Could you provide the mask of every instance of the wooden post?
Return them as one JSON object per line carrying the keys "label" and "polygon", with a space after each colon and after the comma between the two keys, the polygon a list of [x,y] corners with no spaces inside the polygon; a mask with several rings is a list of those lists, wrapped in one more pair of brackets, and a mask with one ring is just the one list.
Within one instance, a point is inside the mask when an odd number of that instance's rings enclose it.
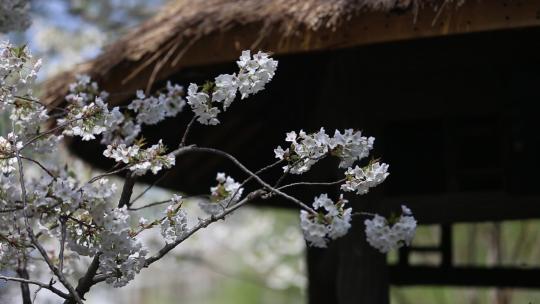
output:
{"label": "wooden post", "polygon": [[327,304],[331,303],[342,304],[389,304],[389,290],[388,267],[386,261],[386,255],[382,254],[370,246],[365,240],[363,218],[356,217],[353,221],[353,226],[347,235],[333,242],[326,249],[308,248],[307,254],[309,287],[308,294],[309,304]]}
{"label": "wooden post", "polygon": [[353,221],[353,226],[348,234],[338,243],[339,247],[339,253],[338,257],[339,263],[336,283],[337,287],[338,304],[345,304],[362,303],[365,304],[389,304],[389,288],[388,267],[386,261],[386,255],[379,252],[368,244],[365,240],[364,225],[364,219],[360,217],[356,217]]}

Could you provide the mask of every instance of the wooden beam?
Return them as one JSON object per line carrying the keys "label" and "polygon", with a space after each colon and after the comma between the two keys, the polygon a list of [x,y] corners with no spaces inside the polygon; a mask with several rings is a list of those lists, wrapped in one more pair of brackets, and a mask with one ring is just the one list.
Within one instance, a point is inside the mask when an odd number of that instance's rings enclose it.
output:
{"label": "wooden beam", "polygon": [[380,204],[393,210],[398,210],[403,203],[412,209],[415,216],[420,224],[442,224],[447,223],[496,221],[519,220],[540,218],[540,196],[512,195],[504,193],[457,193],[453,194],[429,195],[404,197],[388,197],[381,199]]}
{"label": "wooden beam", "polygon": [[525,288],[540,288],[540,268],[532,268],[528,269],[520,268],[498,267],[489,268],[485,267],[455,267],[445,268],[422,266],[390,266],[390,284],[396,286],[409,286],[413,285],[432,286],[437,286],[441,285],[448,286],[475,287],[502,287]]}

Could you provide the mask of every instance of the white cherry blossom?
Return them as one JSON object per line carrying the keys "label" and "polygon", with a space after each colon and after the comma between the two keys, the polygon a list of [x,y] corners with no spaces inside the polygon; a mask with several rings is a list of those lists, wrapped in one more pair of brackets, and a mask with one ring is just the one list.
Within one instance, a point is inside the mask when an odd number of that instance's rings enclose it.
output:
{"label": "white cherry blossom", "polygon": [[376,215],[371,219],[365,220],[365,231],[368,243],[382,253],[386,253],[391,250],[399,248],[405,245],[410,245],[415,234],[417,223],[410,209],[405,206],[402,206],[402,214],[396,219],[390,221],[380,215]]}
{"label": "white cherry blossom", "polygon": [[352,208],[344,208],[348,201],[341,196],[337,202],[332,201],[327,194],[322,194],[318,197],[316,197],[312,205],[317,214],[312,214],[304,210],[301,211],[300,216],[301,226],[305,239],[311,246],[325,248],[330,240],[336,239],[345,235],[351,226],[350,222],[352,213]]}
{"label": "white cherry blossom", "polygon": [[363,168],[358,167],[357,165],[354,169],[349,167],[345,174],[346,178],[346,182],[341,186],[341,190],[349,192],[354,191],[359,195],[365,194],[372,188],[378,185],[384,181],[389,174],[388,169],[389,165],[382,163],[377,162],[373,162]]}
{"label": "white cherry blossom", "polygon": [[183,209],[179,207],[175,207],[174,205],[170,205],[165,212],[166,216],[161,223],[161,233],[167,243],[172,243],[182,238],[187,231],[188,231],[187,214]]}
{"label": "white cherry blossom", "polygon": [[218,173],[216,177],[217,185],[210,188],[211,193],[210,200],[206,201],[200,201],[199,205],[202,210],[211,215],[217,215],[223,212],[228,206],[232,206],[236,204],[241,198],[244,190],[241,186],[241,184],[235,181],[232,177],[225,175],[225,173]]}

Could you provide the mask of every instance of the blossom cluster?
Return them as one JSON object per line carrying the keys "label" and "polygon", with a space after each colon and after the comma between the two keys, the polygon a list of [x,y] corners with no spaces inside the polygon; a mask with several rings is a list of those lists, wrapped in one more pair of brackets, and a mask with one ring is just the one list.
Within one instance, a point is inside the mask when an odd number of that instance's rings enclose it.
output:
{"label": "blossom cluster", "polygon": [[412,214],[411,210],[405,206],[402,206],[402,212],[399,217],[388,220],[380,215],[376,215],[371,219],[365,220],[365,233],[369,244],[380,251],[382,253],[386,253],[391,250],[399,248],[405,245],[409,245],[414,237],[417,223]]}
{"label": "blossom cluster", "polygon": [[[102,133],[112,126],[113,116],[109,110],[107,104],[101,98],[96,97],[95,101],[88,104],[84,104],[83,97],[74,98],[74,102],[68,106],[68,112],[66,116],[57,120],[57,124],[65,127],[63,133],[64,135],[75,136],[80,136],[84,142],[95,139],[97,134],[98,135]],[[114,111],[118,111],[117,107]]]}
{"label": "blossom cluster", "polygon": [[[370,152],[373,148],[374,138],[363,136],[361,132],[348,129],[342,131],[336,130],[332,137],[327,134],[323,127],[317,132],[309,134],[301,130],[298,134],[294,131],[287,133],[285,141],[290,143],[289,147],[284,149],[280,146],[274,149],[275,157],[280,160],[284,160],[287,164],[283,167],[284,173],[302,174],[310,170],[312,166],[322,159],[330,155],[340,158],[339,168],[346,168],[344,183],[339,188],[345,192],[354,192],[358,195],[366,194],[372,188],[382,183],[388,177],[388,165],[375,160],[370,161],[368,165],[361,167],[357,165],[353,168],[354,163],[368,157]],[[337,238],[345,234],[351,225],[351,208],[342,209],[346,201],[341,197],[336,204],[325,194],[316,198],[313,207],[315,212],[302,211],[300,215],[302,229],[305,237],[310,245],[318,247],[326,247],[329,240]],[[319,211],[322,207],[327,213]],[[377,220],[383,217],[376,215]],[[414,228],[410,232],[414,235]],[[410,218],[414,219],[411,213]],[[378,235],[373,235],[374,239]]]}
{"label": "blossom cluster", "polygon": [[352,208],[344,208],[348,201],[341,196],[337,202],[332,201],[327,194],[322,194],[318,197],[316,197],[312,205],[317,214],[313,214],[306,211],[302,210],[300,214],[301,226],[305,238],[311,246],[325,248],[330,239],[335,239],[344,236],[352,225],[350,224],[352,213]]}
{"label": "blossom cluster", "polygon": [[250,51],[243,51],[237,63],[239,70],[238,74],[222,74],[216,77],[213,83],[207,83],[199,91],[199,86],[193,83],[189,85],[188,90],[187,102],[191,107],[199,123],[207,125],[216,125],[220,123],[217,117],[221,111],[218,106],[220,102],[225,112],[235,99],[238,91],[243,99],[264,89],[266,84],[271,81],[274,76],[277,65],[277,61],[269,57],[268,53],[258,52],[252,56]]}
{"label": "blossom cluster", "polygon": [[69,86],[69,93],[66,97],[68,114],[64,117],[57,120],[58,125],[67,124],[68,126],[64,131],[64,135],[81,136],[83,140],[91,140],[101,133],[101,143],[109,145],[114,144],[132,144],[140,134],[143,125],[154,125],[169,117],[173,117],[182,111],[186,103],[183,97],[184,93],[184,87],[167,82],[166,87],[154,96],[147,96],[140,90],[136,92],[136,97],[127,107],[128,111],[121,112],[119,107],[109,108],[107,102],[109,95],[106,91],[101,91],[97,83],[93,81],[86,75],[79,75],[74,83]]}
{"label": "blossom cluster", "polygon": [[157,144],[145,149],[140,146],[142,145],[135,144],[131,146],[127,146],[124,144],[114,145],[108,145],[106,150],[102,153],[105,156],[113,159],[117,162],[129,165],[129,169],[136,175],[145,175],[149,169],[154,174],[156,174],[165,167],[166,168],[171,168],[175,163],[175,156],[171,153],[166,154],[166,148],[161,139]]}
{"label": "blossom cluster", "polygon": [[[18,141],[16,135],[13,133],[8,133],[7,139],[1,136],[0,137],[0,172],[5,175],[7,175],[14,171],[15,171],[15,166],[17,161],[13,154],[15,153],[14,149],[21,149],[23,145],[22,142]],[[16,143],[14,148],[12,143]]]}
{"label": "blossom cluster", "polygon": [[50,168],[54,175],[44,175],[36,179],[28,180],[25,184],[26,192],[27,208],[23,209],[20,201],[21,191],[17,185],[17,177],[12,175],[0,175],[1,184],[0,193],[0,208],[15,210],[10,220],[0,213],[2,221],[0,234],[11,242],[5,243],[1,239],[2,257],[0,265],[15,265],[17,258],[28,248],[25,244],[29,241],[24,228],[26,224],[22,219],[28,216],[37,226],[40,232],[54,238],[61,238],[61,230],[59,223],[66,226],[66,246],[74,253],[70,256],[75,258],[79,255],[93,257],[100,254],[100,272],[108,276],[107,281],[117,287],[127,284],[144,265],[146,252],[142,245],[133,235],[130,225],[130,215],[125,208],[110,208],[116,188],[115,184],[110,184],[107,179],[101,179],[94,184],[87,184],[81,185],[75,175],[64,168]]}
{"label": "blossom cluster", "polygon": [[211,194],[209,201],[203,201],[199,202],[199,206],[207,213],[211,215],[217,215],[221,213],[228,207],[236,204],[241,198],[244,190],[241,186],[241,184],[235,181],[232,177],[225,175],[225,173],[218,173],[216,177],[217,185],[210,188]]}
{"label": "blossom cluster", "polygon": [[0,111],[4,111],[9,112],[9,118],[12,122],[13,128],[12,132],[16,134],[18,138],[36,153],[49,153],[53,151],[62,137],[52,133],[45,134],[41,133],[42,126],[49,118],[46,107],[38,100],[33,95],[32,89],[41,66],[41,60],[34,58],[28,50],[26,46],[20,47],[16,47],[7,42],[0,42]]}
{"label": "blossom cluster", "polygon": [[[172,243],[182,238],[188,230],[187,215],[186,211],[181,208],[181,196],[175,195],[171,200],[173,204],[169,205],[165,211],[166,215],[164,219],[161,222],[161,233],[167,243]],[[175,206],[176,204],[180,204],[179,206]]]}
{"label": "blossom cluster", "polygon": [[81,107],[85,105],[94,101],[98,97],[105,101],[108,99],[109,95],[106,91],[101,91],[97,83],[91,79],[89,75],[77,75],[75,81],[75,82],[69,84],[69,89],[68,93],[64,99],[70,104],[74,103]]}
{"label": "blossom cluster", "polygon": [[41,60],[33,57],[28,51],[26,46],[16,47],[7,42],[0,42],[0,111],[8,111],[18,134],[25,138],[35,134],[38,130],[40,125],[48,118],[45,107],[32,96],[32,89],[41,65]]}
{"label": "blossom cluster", "polygon": [[[67,211],[72,220],[69,225],[67,244],[70,249],[83,256],[94,256],[99,254],[99,268],[101,272],[109,275],[106,281],[116,287],[125,286],[143,268],[147,252],[142,245],[134,236],[130,224],[130,215],[126,207],[120,208],[112,208],[108,207],[117,187],[113,184],[109,184],[106,179],[99,180],[96,185],[88,184],[81,188],[77,187],[72,178],[66,178],[59,181],[52,181],[52,192],[46,188],[41,189],[54,194],[53,199],[60,199],[62,204],[55,207],[55,211],[49,213],[62,215]],[[42,193],[35,193],[34,198],[47,196]]]}
{"label": "blossom cluster", "polygon": [[2,109],[5,104],[9,104],[15,102],[15,96],[27,96],[31,95],[32,91],[31,89],[42,63],[40,59],[35,59],[28,51],[26,46],[18,47],[14,46],[6,41],[0,41],[0,48],[0,109]]}
{"label": "blossom cluster", "polygon": [[312,166],[320,160],[330,154],[339,157],[341,161],[339,167],[345,168],[362,159],[368,156],[373,147],[374,138],[362,136],[361,132],[348,129],[342,133],[338,130],[336,130],[333,137],[328,136],[322,127],[318,132],[309,134],[301,130],[298,134],[294,131],[287,133],[285,141],[290,142],[290,147],[284,150],[280,145],[274,151],[276,158],[287,161],[287,165],[283,167],[284,171],[294,174],[301,174],[309,171]]}
{"label": "blossom cluster", "polygon": [[106,213],[102,219],[93,219],[104,228],[100,234],[99,252],[101,252],[100,261],[100,270],[104,273],[114,274],[106,280],[113,285],[115,287],[120,287],[124,286],[135,277],[135,274],[139,273],[145,263],[145,258],[147,251],[143,248],[141,243],[131,236],[132,232],[129,222],[130,217],[125,206],[122,208],[116,208],[111,211]]}
{"label": "blossom cluster", "polygon": [[158,94],[157,96],[145,96],[144,92],[140,90],[136,92],[137,99],[133,100],[128,106],[128,109],[132,110],[137,113],[136,120],[138,124],[154,125],[165,119],[167,117],[173,117],[182,111],[186,103],[183,97],[184,93],[183,87],[178,85],[172,85],[171,82],[167,82],[166,88],[166,92]]}
{"label": "blossom cluster", "polygon": [[372,162],[363,168],[358,167],[357,165],[354,169],[349,167],[345,173],[346,179],[345,184],[341,185],[341,190],[348,192],[352,192],[356,191],[356,194],[361,195],[365,194],[372,188],[378,185],[384,181],[389,174],[388,169],[389,165],[382,163],[376,162]]}

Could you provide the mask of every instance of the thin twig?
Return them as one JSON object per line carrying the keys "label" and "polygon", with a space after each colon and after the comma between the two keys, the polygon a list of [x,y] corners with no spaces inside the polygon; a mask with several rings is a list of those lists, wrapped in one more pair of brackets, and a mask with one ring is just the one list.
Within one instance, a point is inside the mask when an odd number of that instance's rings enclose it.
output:
{"label": "thin twig", "polygon": [[11,277],[0,275],[0,280],[11,281],[23,283],[36,285],[49,290],[56,294],[65,299],[69,299],[70,295],[63,292],[54,287],[50,284],[48,284],[41,282],[33,280],[15,277]]}
{"label": "thin twig", "polygon": [[85,119],[85,117],[79,117],[81,118],[76,118],[66,122],[66,123],[57,126],[37,135],[30,139],[25,143],[23,145],[19,150],[22,150],[29,145],[40,138],[47,135],[55,132],[58,130],[68,126],[72,123],[79,120]]}
{"label": "thin twig", "polygon": [[279,186],[284,179],[289,175],[289,171],[288,170],[284,172],[279,178],[274,185],[275,188],[279,187]]}
{"label": "thin twig", "polygon": [[[133,211],[137,211],[143,209],[168,203],[172,203],[172,200],[170,199],[167,200],[150,203],[147,204],[139,207],[129,207],[128,210]],[[194,195],[192,196],[182,196],[182,199],[201,198],[206,198],[209,196],[207,195]]]}
{"label": "thin twig", "polygon": [[184,147],[186,143],[187,139],[187,137],[189,133],[190,132],[193,125],[196,120],[196,116],[194,116],[190,121],[188,124],[180,142],[179,147]]}
{"label": "thin twig", "polygon": [[[244,180],[231,196],[231,197],[225,206],[225,207],[229,207],[231,203],[241,188],[245,186],[249,181],[253,179],[253,176],[250,175],[249,177]],[[255,171],[255,175],[258,175],[264,172],[265,171],[270,169],[283,162],[283,160],[279,160],[275,162],[260,169],[256,172]]]}
{"label": "thin twig", "polygon": [[23,100],[33,102],[42,106],[48,109],[51,109],[63,111],[65,113],[67,113],[67,111],[65,108],[54,106],[56,107],[48,107],[51,105],[47,105],[38,100],[22,96],[13,95],[14,98]]}
{"label": "thin twig", "polygon": [[37,286],[39,287],[34,291],[34,295],[32,299],[32,302],[35,303],[35,301],[39,292],[43,289],[42,288],[41,286]]}
{"label": "thin twig", "polygon": [[0,213],[5,213],[17,211],[23,209],[22,205],[21,207],[17,207],[11,208],[0,209]]}
{"label": "thin twig", "polygon": [[123,171],[129,168],[131,166],[125,166],[118,169],[101,174],[96,176],[92,178],[87,182],[84,184],[90,184],[95,182],[98,180],[108,176],[114,175]]}
{"label": "thin twig", "polygon": [[151,207],[164,204],[166,203],[170,203],[171,201],[171,199],[166,200],[151,203],[138,207],[133,207],[135,208],[129,207],[128,209],[132,211],[135,211]]}
{"label": "thin twig", "polygon": [[200,147],[192,146],[187,146],[185,151],[181,151],[181,153],[184,153],[192,151],[197,152],[206,152],[218,155],[228,159],[232,162],[243,171],[254,178],[257,182],[263,186],[271,192],[276,194],[295,203],[297,205],[313,214],[317,214],[314,210],[296,198],[285,193],[273,187],[267,183],[254,173],[246,167],[239,161],[233,156],[226,152],[219,150],[211,148]]}
{"label": "thin twig", "polygon": [[82,226],[84,226],[90,229],[96,229],[97,227],[80,220],[70,215],[66,215],[67,219],[69,219]]}
{"label": "thin twig", "polygon": [[336,185],[342,183],[347,180],[344,177],[343,179],[332,182],[301,182],[293,183],[282,186],[278,188],[277,189],[281,190],[292,187],[299,186],[331,186]]}
{"label": "thin twig", "polygon": [[41,163],[34,159],[22,156],[21,157],[22,159],[30,161],[36,164],[37,165],[50,176],[54,179],[56,180],[57,178],[58,177],[51,172],[43,165]]}
{"label": "thin twig", "polygon": [[355,212],[350,215],[352,216],[368,216],[372,217],[377,215],[375,213],[363,212]]}
{"label": "thin twig", "polygon": [[150,185],[146,187],[144,191],[143,191],[139,194],[132,200],[131,199],[130,205],[132,205],[138,200],[142,197],[153,187],[163,180],[171,171],[166,171],[165,173],[153,182]]}
{"label": "thin twig", "polygon": [[66,238],[67,229],[66,222],[66,218],[64,217],[60,217],[61,233],[61,237],[59,255],[59,264],[58,268],[61,273],[63,272],[64,260],[64,250]]}

